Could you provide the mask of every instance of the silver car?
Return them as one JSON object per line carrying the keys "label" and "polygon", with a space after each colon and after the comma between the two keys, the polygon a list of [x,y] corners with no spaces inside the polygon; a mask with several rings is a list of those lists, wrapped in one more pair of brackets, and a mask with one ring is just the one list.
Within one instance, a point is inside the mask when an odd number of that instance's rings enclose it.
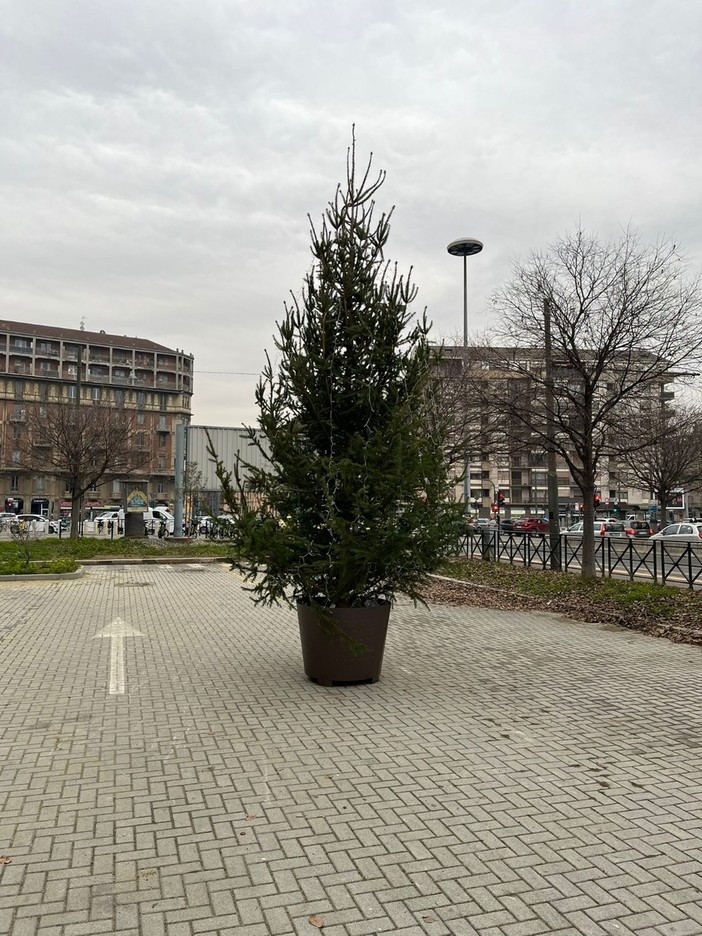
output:
{"label": "silver car", "polygon": [[[595,521],[594,528],[595,539],[602,537],[627,538],[624,523],[620,521],[606,520]],[[582,538],[584,525],[583,520],[562,531],[562,535],[570,537],[578,537]]]}
{"label": "silver car", "polygon": [[667,542],[690,542],[702,544],[702,523],[694,522],[671,523],[659,532],[653,535],[650,539],[654,541],[659,540]]}

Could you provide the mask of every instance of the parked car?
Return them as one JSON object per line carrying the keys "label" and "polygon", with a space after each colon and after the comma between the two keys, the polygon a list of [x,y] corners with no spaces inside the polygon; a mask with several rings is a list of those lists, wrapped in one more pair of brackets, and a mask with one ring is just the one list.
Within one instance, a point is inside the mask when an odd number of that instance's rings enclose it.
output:
{"label": "parked car", "polygon": [[687,542],[698,543],[702,542],[702,523],[686,523],[675,523],[667,526],[660,531],[652,536],[651,540],[670,542]]}
{"label": "parked car", "polygon": [[625,523],[625,533],[631,538],[642,539],[646,539],[652,536],[655,531],[649,522],[645,520],[632,520]]}
{"label": "parked car", "polygon": [[543,519],[535,517],[527,517],[513,522],[512,533],[519,534],[531,535],[540,534],[545,534],[549,532],[549,522]]}
{"label": "parked car", "polygon": [[501,531],[507,533],[513,532],[514,524],[516,521],[512,519],[506,518],[501,520],[499,526]]}
{"label": "parked car", "polygon": [[487,518],[476,518],[469,520],[467,525],[469,532],[478,532],[482,530],[495,530],[497,525],[495,520]]}
{"label": "parked car", "polygon": [[[624,523],[620,521],[609,519],[595,521],[594,528],[595,537],[605,537],[624,538],[627,536]],[[562,535],[582,538],[584,526],[584,521],[581,521],[562,531]]]}
{"label": "parked car", "polygon": [[41,515],[29,514],[18,514],[14,519],[14,523],[11,522],[10,529],[13,530],[13,526],[20,528],[25,524],[31,533],[44,534],[58,533],[59,529],[59,523]]}

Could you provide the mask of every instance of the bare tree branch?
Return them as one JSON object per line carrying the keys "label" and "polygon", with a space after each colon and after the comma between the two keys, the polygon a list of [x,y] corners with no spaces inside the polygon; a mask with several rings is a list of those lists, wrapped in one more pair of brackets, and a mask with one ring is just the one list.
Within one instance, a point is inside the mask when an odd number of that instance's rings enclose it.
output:
{"label": "bare tree branch", "polygon": [[73,400],[31,405],[28,415],[29,430],[21,453],[23,465],[26,469],[53,476],[64,481],[72,502],[71,537],[78,536],[79,508],[80,500],[85,493],[99,484],[126,477],[132,472],[145,466],[151,459],[150,440],[137,424],[134,412],[95,402],[76,404]]}

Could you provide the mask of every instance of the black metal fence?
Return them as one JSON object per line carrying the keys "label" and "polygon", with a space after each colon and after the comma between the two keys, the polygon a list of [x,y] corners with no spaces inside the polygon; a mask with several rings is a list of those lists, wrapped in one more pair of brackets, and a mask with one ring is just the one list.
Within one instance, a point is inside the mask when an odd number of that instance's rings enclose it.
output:
{"label": "black metal fence", "polygon": [[[595,563],[598,573],[603,577],[627,578],[632,581],[645,580],[667,585],[684,585],[690,588],[702,587],[702,543],[684,542],[677,543],[663,540],[639,540],[627,538],[599,537],[595,544]],[[561,535],[556,548],[552,549],[549,536],[544,534],[519,535],[510,533],[500,533],[496,530],[483,530],[476,533],[467,533],[461,536],[458,545],[458,554],[490,561],[506,562],[544,569],[555,569],[565,572],[577,572],[581,569],[582,538]]]}

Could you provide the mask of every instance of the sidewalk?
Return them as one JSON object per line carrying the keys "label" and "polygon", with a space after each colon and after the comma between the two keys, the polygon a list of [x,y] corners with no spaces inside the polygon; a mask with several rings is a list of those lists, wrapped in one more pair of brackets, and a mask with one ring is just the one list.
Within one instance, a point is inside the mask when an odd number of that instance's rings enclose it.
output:
{"label": "sidewalk", "polygon": [[203,932],[247,936],[372,936],[538,936],[542,935],[691,936],[702,934],[702,649],[548,615],[464,608],[399,606],[393,612],[382,678],[375,686],[320,688],[303,677],[294,611],[255,607],[226,566],[193,564],[92,566],[76,581],[0,584],[0,857],[0,934],[11,936],[192,936]]}

